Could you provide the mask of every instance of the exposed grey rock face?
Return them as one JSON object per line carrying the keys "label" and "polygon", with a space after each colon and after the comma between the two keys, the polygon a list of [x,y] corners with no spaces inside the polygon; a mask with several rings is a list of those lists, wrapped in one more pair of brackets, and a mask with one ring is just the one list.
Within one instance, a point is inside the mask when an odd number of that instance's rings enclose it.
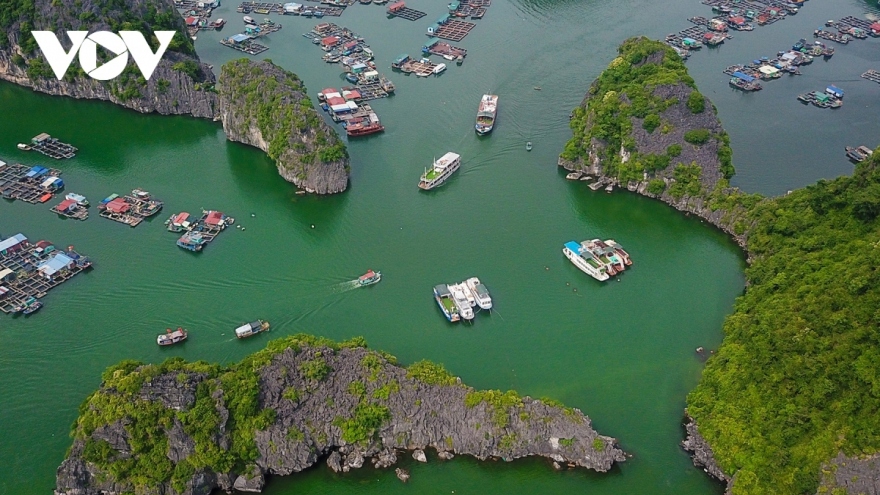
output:
{"label": "exposed grey rock face", "polygon": [[420,449],[416,449],[413,451],[412,458],[420,462],[425,463],[427,462],[427,458],[424,451]]}
{"label": "exposed grey rock face", "polygon": [[255,62],[245,59],[228,62],[223,66],[218,84],[220,117],[228,139],[260,148],[276,160],[279,173],[284,179],[310,192],[321,194],[339,193],[347,189],[349,173],[349,160],[345,147],[336,134],[315,111],[303,85],[297,76],[267,61]]}
{"label": "exposed grey rock face", "polygon": [[823,466],[823,478],[817,493],[839,493],[873,495],[880,495],[880,454],[875,454],[864,458],[848,457],[840,452],[837,457],[830,461],[827,466]]}
{"label": "exposed grey rock face", "polygon": [[[6,32],[0,32],[0,52],[0,78],[45,93],[83,99],[106,100],[143,113],[182,114],[215,119],[218,110],[217,95],[209,89],[214,85],[214,77],[207,65],[199,63],[198,55],[167,51],[149,81],[138,80],[141,74],[129,56],[129,68],[134,70],[127,83],[123,84],[124,76],[111,81],[97,81],[76,70],[79,66],[76,58],[68,71],[68,77],[60,81],[52,74],[40,50],[29,51],[33,43],[31,30],[55,30],[66,51],[72,46],[64,31],[81,30],[95,31],[109,30],[131,16],[143,19],[151,7],[159,12],[173,12],[172,22],[178,41],[190,45],[181,17],[174,8],[172,0],[131,0],[125,3],[125,12],[98,2],[83,2],[79,0],[34,0],[34,11],[26,17],[15,21]],[[193,62],[199,68],[194,77],[172,68],[177,62]],[[39,75],[32,68],[30,77],[27,68],[34,63],[42,64],[46,72]]]}
{"label": "exposed grey rock face", "polygon": [[[361,468],[369,458],[378,469],[391,466],[399,459],[394,450],[413,450],[417,459],[425,461],[424,448],[433,447],[447,459],[454,453],[472,455],[480,459],[499,458],[509,461],[524,456],[536,455],[603,472],[626,459],[613,438],[599,435],[580,411],[547,404],[527,397],[517,398],[505,406],[489,403],[482,394],[452,379],[452,384],[430,384],[409,375],[406,369],[387,362],[380,354],[361,347],[333,349],[319,345],[281,350],[253,372],[259,374],[259,409],[273,409],[271,424],[253,433],[257,452],[256,462],[240,472],[214,472],[207,469],[196,472],[179,492],[169,480],[154,486],[134,486],[132,480],[117,479],[94,463],[86,460],[84,439],[77,436],[68,457],[58,469],[56,495],[117,495],[133,491],[140,494],[183,495],[206,494],[215,489],[259,492],[264,487],[266,474],[284,475],[301,471],[317,463],[326,454],[328,466],[336,472]],[[159,405],[178,415],[174,406],[195,407],[179,388],[200,388],[198,381],[220,387],[219,380],[195,373],[167,372],[143,384],[138,395],[145,407]],[[161,441],[167,443],[167,457],[175,465],[193,454],[195,444],[178,421],[169,421]],[[124,458],[130,450],[127,440],[131,426],[126,418],[95,429],[90,438],[107,440],[115,459]],[[213,444],[227,450],[230,443],[228,425],[229,411],[220,388],[209,397],[221,421]],[[382,411],[381,421],[364,423],[363,410],[370,408]],[[348,435],[359,434],[362,423],[375,425],[352,442]],[[397,476],[405,482],[409,473],[396,469]],[[325,369],[322,373],[307,373],[308,369]],[[102,388],[98,393],[111,394],[116,391]]]}
{"label": "exposed grey rock face", "polygon": [[[689,164],[695,161],[701,168],[701,180],[704,191],[712,191],[723,176],[718,155],[719,143],[714,139],[698,147],[684,141],[684,132],[697,129],[706,129],[717,135],[723,132],[720,122],[712,110],[713,106],[709,99],[705,100],[705,111],[694,115],[687,107],[686,102],[693,89],[680,82],[679,84],[658,86],[653,91],[653,95],[665,100],[675,98],[679,103],[671,105],[660,114],[662,121],[671,125],[671,129],[665,134],[658,129],[649,134],[642,126],[643,119],[631,118],[632,124],[631,136],[636,140],[636,151],[642,155],[654,154],[663,155],[671,144],[679,144],[682,148],[681,154],[672,160],[670,166],[663,170],[656,171],[653,177],[647,177],[642,180],[620,185],[617,179],[606,175],[601,159],[606,143],[595,138],[590,141],[587,158],[571,161],[559,158],[558,165],[569,171],[578,171],[645,196],[658,199],[683,212],[696,215],[730,235],[742,248],[746,247],[747,234],[737,230],[736,225],[747,213],[744,209],[724,210],[712,210],[703,194],[693,196],[686,194],[676,198],[669,193],[669,187],[674,181],[673,175],[675,166],[679,163]],[[648,191],[649,180],[654,178],[662,179],[668,187],[659,196]],[[628,153],[622,148],[619,153],[624,161],[628,158]],[[590,97],[589,92],[580,106],[585,108]],[[588,119],[587,128],[593,123]],[[724,192],[733,192],[732,187]]]}
{"label": "exposed grey rock face", "polygon": [[699,432],[695,421],[688,416],[685,423],[686,437],[680,444],[684,449],[692,454],[693,463],[696,467],[701,468],[711,476],[727,484],[726,494],[730,493],[733,485],[731,477],[725,474],[718,465],[715,459],[711,448]]}
{"label": "exposed grey rock face", "polygon": [[400,468],[396,468],[395,471],[396,476],[403,482],[405,483],[409,480],[410,476],[409,472],[407,470]]}

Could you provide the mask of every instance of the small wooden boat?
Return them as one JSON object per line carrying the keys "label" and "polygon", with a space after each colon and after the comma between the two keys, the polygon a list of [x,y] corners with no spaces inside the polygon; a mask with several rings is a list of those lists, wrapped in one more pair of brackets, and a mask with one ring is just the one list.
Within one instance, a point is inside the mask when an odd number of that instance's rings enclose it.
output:
{"label": "small wooden boat", "polygon": [[19,150],[28,151],[32,149],[31,146],[28,145],[23,143],[19,143],[18,142],[17,147]]}
{"label": "small wooden boat", "polygon": [[532,144],[531,142],[527,142],[526,145],[526,149],[527,151],[531,151],[532,149]]}
{"label": "small wooden boat", "polygon": [[252,17],[248,16],[244,16],[243,19],[243,21],[247,24],[257,25],[254,19]]}
{"label": "small wooden boat", "polygon": [[184,329],[178,326],[177,330],[173,331],[170,328],[166,330],[166,334],[161,334],[157,336],[157,341],[158,345],[162,346],[166,346],[176,344],[181,342],[187,339],[189,333]]}
{"label": "small wooden boat", "polygon": [[358,282],[359,286],[364,286],[371,285],[377,283],[381,280],[381,272],[375,272],[370,269],[363,275],[359,277]]}
{"label": "small wooden boat", "polygon": [[236,338],[246,338],[262,332],[268,331],[270,327],[269,323],[262,320],[256,320],[256,321],[244,324],[235,329]]}
{"label": "small wooden boat", "polygon": [[33,297],[28,297],[23,303],[13,309],[15,310],[13,311],[22,313],[25,315],[31,314],[39,310],[44,305],[35,298]]}

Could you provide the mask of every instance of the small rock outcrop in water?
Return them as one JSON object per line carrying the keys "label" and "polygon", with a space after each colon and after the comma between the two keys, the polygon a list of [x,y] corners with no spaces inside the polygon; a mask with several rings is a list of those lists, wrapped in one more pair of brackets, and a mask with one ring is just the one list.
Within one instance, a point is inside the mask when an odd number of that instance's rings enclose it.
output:
{"label": "small rock outcrop in water", "polygon": [[723,472],[716,462],[711,447],[700,434],[696,422],[688,416],[685,423],[686,437],[680,444],[687,452],[691,453],[693,462],[696,467],[701,468],[708,474],[717,479],[727,484],[727,494],[732,488],[731,478]]}
{"label": "small rock outcrop in water", "polygon": [[[406,368],[396,365],[393,356],[366,349],[361,338],[339,344],[321,338],[299,335],[270,342],[268,348],[227,367],[173,358],[158,366],[125,361],[105,371],[101,387],[84,402],[73,431],[73,446],[57,472],[56,495],[141,494],[206,494],[214,490],[261,491],[267,475],[287,475],[310,467],[326,455],[329,469],[346,472],[372,462],[379,469],[391,466],[398,458],[394,450],[426,449],[508,460],[535,455],[603,472],[626,458],[613,439],[597,434],[581,411],[507,392],[478,391],[464,385],[441,366],[422,361]],[[403,482],[409,477],[405,470],[395,471]]]}
{"label": "small rock outcrop in water", "polygon": [[747,209],[738,204],[728,208],[719,207],[720,200],[734,195],[746,196],[730,186],[727,181],[734,173],[729,139],[716,116],[711,102],[698,92],[679,56],[665,44],[643,38],[632,38],[621,45],[618,56],[591,86],[582,104],[571,113],[574,135],[559,158],[558,165],[570,171],[579,171],[603,181],[666,202],[678,210],[695,214],[728,233],[744,248],[750,224],[746,219]]}
{"label": "small rock outcrop in water", "polygon": [[[156,112],[163,114],[188,114],[198,117],[215,118],[218,110],[217,95],[213,91],[214,77],[210,69],[200,62],[186,31],[182,18],[175,8],[172,0],[127,0],[108,5],[103,2],[82,2],[78,0],[34,0],[26,2],[8,2],[9,7],[0,18],[0,78],[45,93],[83,99],[106,100],[143,113]],[[78,30],[98,31],[103,30],[118,31],[124,29],[137,29],[147,33],[157,30],[177,30],[169,47],[149,81],[145,80],[130,56],[127,70],[111,81],[99,81],[86,76],[75,58],[62,81],[57,79],[31,34],[31,30],[54,30],[65,50],[71,49],[71,42],[63,32]]]}
{"label": "small rock outcrop in water", "polygon": [[343,192],[348,186],[349,160],[345,145],[314,109],[301,80],[295,75],[267,61],[254,62],[247,59],[239,59],[223,64],[218,84],[220,115],[228,139],[260,148],[276,161],[279,173],[287,180],[308,191],[323,194]]}

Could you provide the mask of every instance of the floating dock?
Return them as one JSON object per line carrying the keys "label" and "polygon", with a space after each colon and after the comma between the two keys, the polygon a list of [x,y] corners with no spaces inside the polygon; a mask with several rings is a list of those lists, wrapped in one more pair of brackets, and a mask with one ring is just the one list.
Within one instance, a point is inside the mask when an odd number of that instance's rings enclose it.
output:
{"label": "floating dock", "polygon": [[92,265],[90,259],[74,251],[72,246],[64,250],[57,249],[50,242],[42,240],[32,245],[23,234],[18,234],[0,242],[0,311],[7,313],[15,313],[29,298],[38,299],[46,295],[48,291],[66,281]]}
{"label": "floating dock", "polygon": [[114,194],[104,199],[98,207],[100,211],[99,216],[106,218],[135,227],[147,218],[157,214],[162,208],[165,203],[153,198],[148,192],[138,189],[134,189],[130,195],[121,196]]}
{"label": "floating dock", "polygon": [[427,13],[407,7],[403,1],[398,1],[389,5],[386,11],[387,15],[391,17],[397,17],[411,21],[415,21],[424,17]]}
{"label": "floating dock", "polygon": [[437,40],[432,43],[430,41],[423,49],[424,53],[441,56],[445,59],[452,61],[460,58],[464,58],[467,54],[467,50],[462,48],[456,47],[448,43]]}
{"label": "floating dock", "polygon": [[177,242],[178,246],[191,251],[200,251],[208,243],[214,240],[221,232],[234,223],[234,219],[216,210],[203,210],[201,217],[193,222],[189,221],[189,214],[185,212],[173,215],[165,222],[169,231],[177,233],[183,232],[183,236]]}
{"label": "floating dock", "polygon": [[429,61],[410,59],[412,58],[409,58],[400,64],[399,70],[405,73],[413,73],[417,76],[422,77],[426,77],[431,75],[434,73],[434,69],[439,65]]}
{"label": "floating dock", "polygon": [[880,83],[880,71],[870,69],[862,74],[861,77],[876,83]]}
{"label": "floating dock", "polygon": [[471,22],[456,20],[452,19],[439,26],[434,32],[429,35],[443,39],[445,39],[456,42],[461,41],[477,25]]}
{"label": "floating dock", "polygon": [[73,158],[79,149],[71,145],[60,141],[46,133],[42,133],[32,138],[30,148],[38,152],[55,159]]}
{"label": "floating dock", "polygon": [[87,208],[78,204],[76,200],[66,199],[59,204],[51,208],[50,211],[54,212],[64,217],[81,220],[86,220],[88,217],[88,212]]}
{"label": "floating dock", "polygon": [[816,37],[832,41],[843,44],[847,44],[851,39],[849,35],[842,34],[838,33],[833,33],[822,29],[818,29],[814,31],[814,37]]}
{"label": "floating dock", "polygon": [[46,202],[53,197],[54,193],[63,188],[63,182],[60,178],[61,172],[56,169],[51,169],[40,166],[29,167],[19,164],[6,164],[0,161],[0,195],[7,199],[24,201],[33,204]]}
{"label": "floating dock", "polygon": [[239,34],[231,37],[220,40],[220,44],[251,55],[257,55],[270,49],[266,46],[253,41],[251,37],[243,34]]}

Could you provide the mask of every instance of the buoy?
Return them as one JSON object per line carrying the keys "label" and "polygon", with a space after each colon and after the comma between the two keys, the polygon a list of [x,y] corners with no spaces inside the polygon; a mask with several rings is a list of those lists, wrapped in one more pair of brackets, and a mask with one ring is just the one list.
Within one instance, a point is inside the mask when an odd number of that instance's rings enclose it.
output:
{"label": "buoy", "polygon": [[243,226],[241,230],[243,231],[246,230]]}
{"label": "buoy", "polygon": [[250,215],[253,217],[255,217],[255,214],[253,213]]}
{"label": "buoy", "polygon": [[573,292],[577,292],[577,288],[573,288]]}
{"label": "buoy", "polygon": [[549,267],[547,266],[545,266],[545,270],[548,271],[549,271]]}
{"label": "buoy", "polygon": [[566,286],[570,286],[570,283],[568,282],[566,282]]}
{"label": "buoy", "polygon": [[313,224],[311,224],[311,228],[314,229],[315,227],[315,225]]}

